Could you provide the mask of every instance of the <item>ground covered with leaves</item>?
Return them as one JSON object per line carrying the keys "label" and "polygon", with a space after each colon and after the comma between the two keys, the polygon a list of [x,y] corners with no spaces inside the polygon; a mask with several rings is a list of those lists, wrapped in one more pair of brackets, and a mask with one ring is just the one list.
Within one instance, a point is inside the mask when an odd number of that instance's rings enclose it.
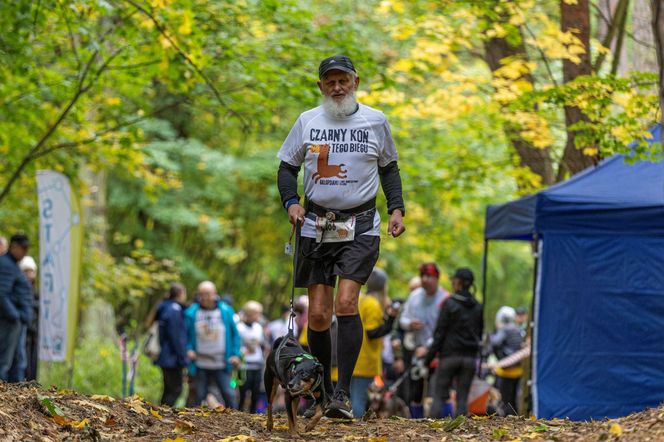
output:
{"label": "ground covered with leaves", "polygon": [[428,440],[459,441],[473,440],[482,441],[500,440],[505,441],[536,440],[569,441],[631,440],[646,441],[664,440],[664,408],[651,409],[619,419],[581,423],[564,420],[547,421],[524,418],[477,417],[437,420],[373,419],[345,422],[322,419],[314,431],[293,438],[288,432],[284,413],[277,415],[275,430],[270,433],[265,430],[265,416],[248,414],[222,408],[212,410],[204,408],[174,410],[152,405],[137,397],[120,400],[105,396],[87,396],[68,391],[44,390],[37,383],[15,384],[0,383],[0,441],[59,441],[116,440],[225,441],[302,440],[347,441],[352,440],[374,442],[397,440],[424,441]]}

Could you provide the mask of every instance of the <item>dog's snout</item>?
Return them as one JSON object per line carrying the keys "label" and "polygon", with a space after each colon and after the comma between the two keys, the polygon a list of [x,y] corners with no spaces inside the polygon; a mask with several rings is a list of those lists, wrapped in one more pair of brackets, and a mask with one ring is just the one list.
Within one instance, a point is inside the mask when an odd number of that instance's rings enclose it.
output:
{"label": "dog's snout", "polygon": [[292,390],[298,389],[299,385],[299,380],[295,379],[293,379],[289,381],[288,386],[289,389]]}

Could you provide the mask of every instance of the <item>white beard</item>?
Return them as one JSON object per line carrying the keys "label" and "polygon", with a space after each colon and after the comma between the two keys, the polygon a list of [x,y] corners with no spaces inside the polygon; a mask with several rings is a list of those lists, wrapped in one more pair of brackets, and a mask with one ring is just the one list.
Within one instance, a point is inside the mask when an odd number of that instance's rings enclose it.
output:
{"label": "white beard", "polygon": [[355,93],[355,91],[353,91],[344,97],[341,102],[337,102],[331,97],[325,96],[323,100],[323,106],[326,113],[334,118],[341,119],[346,117],[356,111],[358,105]]}

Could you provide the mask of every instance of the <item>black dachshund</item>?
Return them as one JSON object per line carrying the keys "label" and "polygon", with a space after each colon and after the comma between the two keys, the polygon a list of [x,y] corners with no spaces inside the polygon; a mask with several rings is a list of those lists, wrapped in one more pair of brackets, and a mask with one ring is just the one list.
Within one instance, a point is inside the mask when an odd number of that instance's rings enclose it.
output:
{"label": "black dachshund", "polygon": [[306,352],[292,335],[277,338],[267,359],[267,364],[264,376],[265,390],[268,398],[267,417],[267,430],[271,431],[273,427],[273,420],[272,409],[277,390],[277,384],[281,385],[285,390],[285,402],[288,419],[288,426],[290,434],[297,434],[296,415],[299,398],[303,396],[311,396],[316,402],[315,414],[305,428],[307,432],[313,429],[322,416],[322,405],[325,399],[325,392],[322,384],[323,374],[323,367],[318,360]]}

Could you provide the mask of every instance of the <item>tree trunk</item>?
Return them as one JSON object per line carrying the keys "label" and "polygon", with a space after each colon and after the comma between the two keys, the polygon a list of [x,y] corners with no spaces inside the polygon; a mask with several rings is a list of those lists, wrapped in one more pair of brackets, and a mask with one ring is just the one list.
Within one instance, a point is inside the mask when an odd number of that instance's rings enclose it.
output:
{"label": "tree trunk", "polygon": [[651,0],[652,10],[652,26],[656,49],[659,77],[658,81],[659,91],[660,123],[664,124],[664,52],[664,0]]}
{"label": "tree trunk", "polygon": [[[579,54],[581,61],[577,64],[569,60],[563,60],[563,79],[565,84],[582,75],[590,75],[592,71],[590,52],[590,13],[588,0],[578,0],[576,4],[568,4],[565,0],[561,0],[560,4],[561,14],[561,28],[563,32],[572,30],[586,49],[585,54]],[[575,140],[578,131],[569,128],[577,123],[590,120],[577,107],[565,106],[565,119],[567,138],[564,154],[558,172],[558,181],[564,179],[567,174],[573,175],[590,166],[596,164],[598,156],[588,156],[578,149]]]}
{"label": "tree trunk", "polygon": [[650,0],[634,0],[632,12],[632,30],[633,40],[628,41],[629,46],[626,48],[629,55],[629,64],[626,69],[629,71],[650,72],[654,73],[658,72],[658,66],[653,33],[652,19],[653,15],[651,9]]}
{"label": "tree trunk", "polygon": [[[536,148],[522,138],[519,134],[519,129],[508,123],[505,123],[504,132],[520,158],[520,164],[529,168],[531,171],[540,176],[543,184],[548,186],[554,183],[554,176],[551,157],[548,148]],[[501,60],[507,57],[514,57],[526,60],[528,59],[523,43],[512,45],[502,38],[494,38],[485,42],[485,51],[484,58],[493,73],[502,66]],[[522,79],[532,84],[534,81],[531,75],[525,75]]]}

